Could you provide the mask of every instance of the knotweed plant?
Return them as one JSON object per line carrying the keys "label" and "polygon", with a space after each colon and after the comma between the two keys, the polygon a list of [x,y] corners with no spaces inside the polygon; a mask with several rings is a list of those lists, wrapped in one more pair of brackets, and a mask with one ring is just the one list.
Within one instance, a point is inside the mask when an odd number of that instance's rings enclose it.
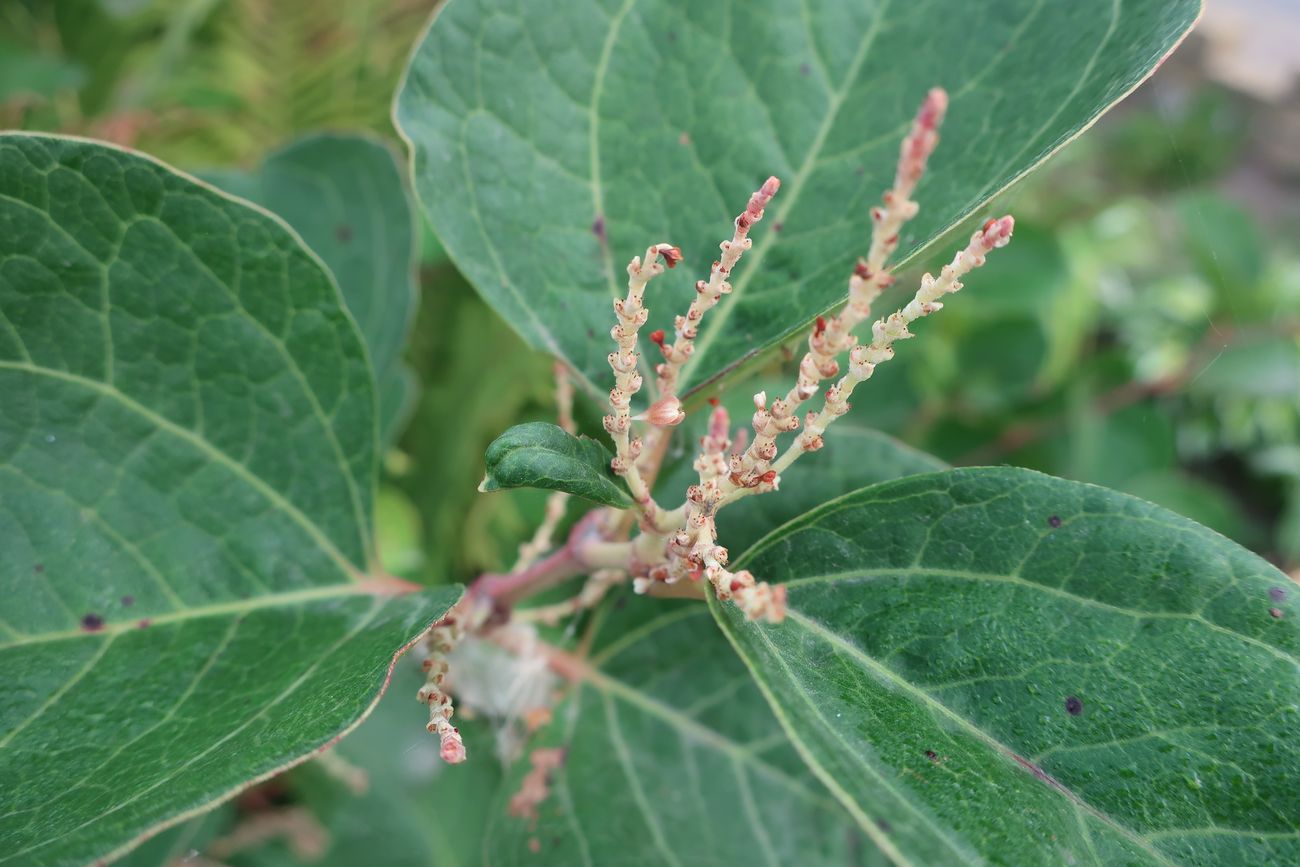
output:
{"label": "knotweed plant", "polygon": [[[703,597],[705,591],[737,607],[747,620],[780,624],[786,614],[786,591],[744,570],[728,570],[729,553],[718,537],[716,514],[743,496],[778,495],[782,475],[803,455],[823,449],[830,424],[848,412],[853,391],[894,355],[894,343],[913,337],[910,324],[943,308],[940,299],[962,289],[961,278],[985,263],[986,255],[1010,242],[1015,221],[1009,215],[987,220],[936,277],[926,272],[912,298],[901,308],[870,323],[861,340],[856,334],[871,317],[873,302],[895,281],[888,265],[904,226],[920,209],[912,196],[936,145],[949,100],[945,91],[936,87],[927,94],[900,148],[894,182],[871,212],[872,233],[867,251],[852,268],[843,305],[833,315],[816,317],[794,382],[782,397],[754,394],[749,430],[733,433],[728,411],[714,400],[693,466],[699,477],[671,507],[659,503],[651,492],[675,428],[687,418],[677,387],[690,363],[701,323],[733,291],[729,279],[753,243],[750,235],[781,188],[780,178],[768,177],[735,218],[731,237],[721,242],[707,279],[698,279],[689,309],[675,317],[673,335],[657,330],[648,336],[663,358],[654,366],[657,398],[640,414],[631,409],[646,382],[637,339],[650,314],[644,299],[654,279],[683,261],[681,250],[669,242],[654,243],[627,264],[627,296],[614,300],[613,349],[608,356],[613,382],[603,426],[615,448],[609,469],[624,480],[633,502],[629,510],[598,509],[579,521],[565,543],[545,557],[569,496],[562,490],[549,495],[545,518],[508,575],[482,575],[445,619],[430,629],[424,643],[427,680],[417,697],[431,708],[428,729],[439,737],[442,758],[453,764],[467,759],[446,685],[453,651],[469,637],[519,647],[520,620],[554,622],[599,603],[610,587],[630,580],[636,594]],[[514,607],[538,592],[577,575],[590,575],[577,593],[565,602],[521,611]],[[556,367],[560,428],[573,435],[572,389],[562,364]],[[821,406],[799,415],[828,381]]]}
{"label": "knotweed plant", "polygon": [[[1043,232],[1024,215],[1017,242],[977,279],[968,276],[1013,237],[1012,217],[984,214],[992,201],[1139,84],[1192,26],[1200,0],[1127,0],[1119,4],[806,1],[701,3],[445,0],[412,55],[393,113],[411,161],[363,134],[311,134],[268,153],[260,165],[194,177],[111,143],[22,130],[0,136],[0,867],[199,863],[784,864],[1300,864],[1300,592],[1269,562],[1190,520],[1128,495],[1015,467],[955,467],[882,434],[889,382],[866,382],[897,352],[916,352],[909,398],[963,348],[928,322],[968,280],[989,342],[1004,340],[1009,290],[981,307],[978,283],[1023,267]],[[907,287],[910,264],[972,219],[949,263]],[[553,360],[558,423],[528,422],[498,430],[531,410]],[[23,125],[62,115],[49,106],[120,102],[88,67],[94,97],[20,109]],[[1029,287],[1014,299],[1046,320],[1071,313]],[[441,242],[417,280],[417,213]],[[405,348],[421,284],[437,309]],[[474,500],[480,489],[542,488],[544,496]],[[57,38],[0,65],[20,76]],[[59,19],[59,30],[103,29],[104,14]],[[548,358],[532,370],[510,331]],[[425,353],[434,333],[456,351]]]}

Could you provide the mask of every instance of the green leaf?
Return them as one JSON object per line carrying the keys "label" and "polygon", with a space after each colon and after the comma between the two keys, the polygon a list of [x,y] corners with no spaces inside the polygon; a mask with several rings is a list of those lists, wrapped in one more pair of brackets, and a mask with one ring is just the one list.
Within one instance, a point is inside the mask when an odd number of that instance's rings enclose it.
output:
{"label": "green leaf", "polygon": [[1268,257],[1265,241],[1249,214],[1228,199],[1212,193],[1198,192],[1184,195],[1176,202],[1175,213],[1181,226],[1184,244],[1198,269],[1220,294],[1224,307],[1239,316],[1253,313],[1257,316],[1271,313],[1258,288]]}
{"label": "green leaf", "polygon": [[456,587],[405,596],[382,592],[387,582],[369,581],[375,460],[374,400],[366,352],[328,272],[280,221],[141,156],[97,143],[45,136],[0,136],[0,575],[0,668],[7,676],[0,702],[0,863],[77,864],[120,853],[149,835],[310,754],[356,724],[381,693],[395,655],[456,599]]}
{"label": "green leaf", "polygon": [[9,39],[0,38],[0,104],[22,97],[50,98],[62,91],[78,87],[85,78],[85,73],[78,65],[56,55],[33,50]]}
{"label": "green leaf", "polygon": [[1300,394],[1300,342],[1293,338],[1281,337],[1225,347],[1196,377],[1188,386],[1189,392],[1196,395],[1227,398],[1257,397],[1264,398],[1294,398]]}
{"label": "green leaf", "polygon": [[1198,0],[1140,0],[1104,5],[1016,0],[973,12],[969,3],[834,0],[685,3],[678,0],[596,0],[561,8],[524,0],[453,0],[444,7],[413,57],[395,109],[398,125],[411,144],[416,193],[448,253],[490,303],[533,345],[562,356],[591,384],[608,382],[610,299],[624,292],[623,265],[653,242],[680,244],[688,265],[658,279],[649,297],[651,328],[671,328],[750,193],[771,173],[785,183],[734,278],[734,293],[703,322],[687,384],[695,388],[800,329],[807,320],[841,300],[854,258],[865,250],[870,232],[869,210],[893,178],[900,141],[926,89],[942,84],[953,97],[941,145],[917,194],[923,208],[901,239],[900,263],[918,259],[943,235],[1078,133],[1139,83],[1182,38],[1200,11]]}
{"label": "green leaf", "polygon": [[491,443],[486,452],[486,474],[479,489],[486,492],[512,488],[529,487],[563,491],[601,504],[622,508],[632,506],[632,500],[620,479],[609,469],[613,456],[601,443],[584,436],[574,436],[555,425],[542,422],[532,422],[512,427]]}
{"label": "green leaf", "polygon": [[1263,560],[1184,518],[1125,495],[1012,468],[957,470],[876,485],[827,504],[760,541],[738,564],[789,588],[789,617],[778,627],[743,623],[732,606],[712,607],[803,755],[869,834],[900,863],[1111,864],[1115,863],[1282,864],[1300,859],[1300,762],[1291,746],[1300,735],[1300,609],[1286,577]]}
{"label": "green leaf", "polygon": [[[622,633],[591,656],[589,669],[530,748],[566,749],[563,765],[551,775],[548,798],[539,806],[536,822],[507,814],[506,804],[531,764],[526,758],[516,763],[485,831],[485,861],[492,864],[623,864],[628,865],[783,864],[885,864],[854,828],[851,821],[804,767],[742,666],[699,603],[660,603],[658,612],[636,629]],[[635,605],[654,604],[638,598]]]}
{"label": "green leaf", "polygon": [[[247,867],[275,867],[307,863],[321,867],[348,867],[368,863],[399,867],[460,867],[481,862],[482,832],[502,779],[501,767],[493,754],[493,731],[484,720],[458,722],[471,759],[460,765],[448,765],[438,756],[438,741],[421,726],[424,712],[412,697],[425,678],[416,665],[401,664],[394,673],[393,684],[371,716],[351,735],[319,761],[308,762],[279,780],[281,790],[290,794],[295,808],[308,811],[320,829],[323,846],[318,858],[298,856],[282,837],[268,841],[255,841],[228,857],[198,844],[194,848],[211,860]],[[219,833],[229,841],[237,840],[237,817],[228,817]],[[330,771],[329,765],[341,759],[352,781]],[[362,792],[352,787],[363,783]]]}
{"label": "green leaf", "polygon": [[416,382],[400,358],[419,295],[414,276],[418,253],[414,212],[399,167],[390,148],[377,139],[357,134],[315,134],[302,137],[270,155],[253,173],[211,172],[204,177],[227,191],[268,208],[289,223],[332,271],[369,350],[378,388],[381,441],[391,443],[409,415],[416,392]]}

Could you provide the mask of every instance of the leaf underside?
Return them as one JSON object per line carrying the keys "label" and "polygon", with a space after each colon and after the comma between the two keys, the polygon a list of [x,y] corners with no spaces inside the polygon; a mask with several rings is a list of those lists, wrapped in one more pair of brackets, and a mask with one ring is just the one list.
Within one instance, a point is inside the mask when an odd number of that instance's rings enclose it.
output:
{"label": "leaf underside", "polygon": [[[610,299],[623,294],[624,265],[652,243],[670,241],[684,250],[687,265],[657,279],[647,298],[651,328],[671,329],[748,196],[771,173],[785,182],[732,281],[735,291],[702,324],[686,386],[694,388],[790,335],[843,297],[849,270],[869,238],[869,209],[891,182],[900,141],[925,90],[941,84],[952,96],[942,142],[916,195],[923,207],[902,238],[899,262],[911,260],[1073,136],[1142,80],[1182,37],[1199,13],[1199,0],[1127,0],[1104,4],[1011,0],[975,9],[960,0],[850,0],[685,2],[681,0],[587,0],[556,7],[524,0],[453,0],[444,6],[412,60],[395,108],[398,125],[411,144],[416,191],[436,233],[474,286],[531,344],[566,359],[597,394],[608,385]],[[647,342],[643,356],[659,357]]]}
{"label": "leaf underside", "polygon": [[1294,584],[1267,563],[1207,529],[1135,498],[1026,471],[1005,468],[950,471],[881,484],[829,503],[767,536],[738,564],[789,588],[789,618],[777,627],[743,623],[730,606],[710,604],[806,759],[875,840],[899,863],[1095,863],[1286,864],[1300,859],[1300,767],[1293,746],[1300,737],[1300,616]]}
{"label": "leaf underside", "polygon": [[373,597],[363,582],[370,544],[375,452],[374,398],[365,350],[330,276],[281,222],[141,156],[99,144],[55,137],[7,134],[0,138],[0,589],[0,666],[7,678],[0,711],[0,863],[79,864],[120,852],[145,836],[310,753],[356,723],[380,693],[395,654],[455,600],[456,588],[402,597]]}
{"label": "leaf underside", "polygon": [[554,424],[533,422],[514,426],[499,436],[488,448],[485,455],[486,471],[480,490],[486,492],[512,488],[528,487],[562,491],[602,504],[622,508],[632,506],[632,500],[621,480],[609,469],[613,456],[601,443],[584,436],[574,436]]}

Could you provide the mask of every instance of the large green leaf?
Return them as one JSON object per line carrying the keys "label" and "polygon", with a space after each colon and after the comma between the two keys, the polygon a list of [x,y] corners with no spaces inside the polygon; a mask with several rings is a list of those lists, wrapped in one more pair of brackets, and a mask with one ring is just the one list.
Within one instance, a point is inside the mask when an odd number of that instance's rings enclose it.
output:
{"label": "large green leaf", "polygon": [[485,492],[524,487],[563,491],[602,504],[623,508],[631,506],[632,500],[621,480],[611,471],[610,464],[613,456],[601,443],[584,436],[576,436],[551,423],[531,422],[511,427],[490,444],[485,454],[486,474],[478,490]]}
{"label": "large green leaf", "polygon": [[417,253],[414,214],[394,153],[379,140],[355,134],[316,134],[305,136],[270,154],[255,172],[208,172],[205,177],[226,190],[264,206],[286,220],[332,271],[368,348],[378,386],[379,416],[382,442],[391,442],[409,411],[414,397],[414,377],[400,359],[417,300],[415,269]]}
{"label": "large green leaf", "polygon": [[[484,837],[486,864],[659,865],[776,864],[883,864],[838,805],[805,768],[736,657],[699,603],[662,604],[654,616],[627,632],[604,631],[615,638],[592,655],[591,667],[529,748],[565,748],[564,763],[551,776],[548,798],[539,806],[535,822],[506,814],[506,798],[517,790],[531,763],[522,759],[511,774]],[[646,606],[653,602],[638,598],[630,604]]]}
{"label": "large green leaf", "polygon": [[918,192],[923,209],[903,238],[900,260],[908,261],[1067,141],[1140,82],[1183,36],[1199,12],[1199,0],[1118,0],[1110,4],[1010,0],[977,8],[959,0],[847,0],[687,2],[683,0],[592,0],[558,5],[527,0],[452,0],[443,7],[413,58],[395,110],[398,123],[412,147],[416,193],[450,255],[478,289],[533,344],[563,357],[591,383],[608,383],[610,299],[622,291],[624,263],[651,243],[668,240],[682,247],[689,265],[659,279],[650,294],[651,327],[671,327],[751,191],[770,173],[786,181],[733,280],[734,292],[702,325],[688,385],[696,386],[795,331],[843,296],[846,277],[869,237],[869,209],[892,179],[900,140],[925,90],[942,84],[952,95],[944,139]]}
{"label": "large green leaf", "polygon": [[1023,470],[1003,468],[952,471],[884,483],[833,501],[771,534],[743,557],[740,565],[789,587],[789,618],[779,626],[746,624],[727,605],[714,611],[802,753],[869,833],[900,863],[1112,864],[1117,863],[1284,864],[1300,859],[1300,764],[1293,746],[1300,734],[1300,611],[1287,578],[1261,559],[1199,525],[1132,497]]}
{"label": "large green leaf", "polygon": [[[412,698],[425,677],[416,666],[402,663],[394,673],[393,683],[373,714],[352,734],[319,761],[306,763],[275,782],[274,788],[293,808],[306,810],[319,830],[323,850],[318,857],[302,857],[283,834],[268,840],[249,838],[244,846],[234,846],[249,816],[217,815],[219,825],[203,829],[180,826],[189,845],[171,847],[172,858],[182,857],[189,848],[230,867],[282,867],[306,862],[321,867],[349,867],[369,863],[393,867],[463,867],[481,862],[482,831],[488,822],[488,811],[501,784],[501,767],[493,755],[493,732],[485,720],[457,720],[472,760],[458,765],[448,765],[438,756],[438,741],[417,724],[421,711]],[[134,867],[172,867],[169,858],[140,858],[141,849],[128,861]],[[343,760],[342,774],[329,767]],[[216,846],[205,845],[215,837],[222,841]],[[207,830],[206,839],[197,839],[199,830]],[[268,810],[250,820],[267,819]],[[286,809],[274,804],[271,811]]]}
{"label": "large green leaf", "polygon": [[366,352],[328,272],[281,222],[141,156],[89,141],[10,134],[0,140],[0,590],[6,600],[0,619],[0,780],[0,863],[77,864],[114,853],[312,752],[356,723],[380,693],[396,653],[455,600],[454,587],[417,595],[378,593],[392,582],[368,581],[375,456],[374,400]]}

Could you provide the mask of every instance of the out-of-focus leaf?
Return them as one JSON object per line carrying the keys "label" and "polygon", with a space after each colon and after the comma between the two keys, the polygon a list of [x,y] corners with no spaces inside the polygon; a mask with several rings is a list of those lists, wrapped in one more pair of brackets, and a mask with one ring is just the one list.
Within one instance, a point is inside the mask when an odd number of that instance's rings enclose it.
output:
{"label": "out-of-focus leaf", "polygon": [[1261,235],[1246,212],[1223,197],[1210,193],[1188,193],[1179,199],[1176,210],[1187,250],[1197,264],[1201,273],[1218,291],[1223,307],[1240,315],[1258,307],[1255,296],[1267,257]]}
{"label": "out-of-focus leaf", "polygon": [[413,575],[422,567],[424,560],[423,527],[418,509],[401,490],[391,485],[382,485],[379,490],[376,499],[376,539],[381,565],[387,573],[403,576]]}
{"label": "out-of-focus leaf", "polygon": [[28,96],[48,98],[63,90],[79,87],[85,77],[84,70],[74,62],[56,55],[36,51],[0,37],[0,103],[19,97]]}

